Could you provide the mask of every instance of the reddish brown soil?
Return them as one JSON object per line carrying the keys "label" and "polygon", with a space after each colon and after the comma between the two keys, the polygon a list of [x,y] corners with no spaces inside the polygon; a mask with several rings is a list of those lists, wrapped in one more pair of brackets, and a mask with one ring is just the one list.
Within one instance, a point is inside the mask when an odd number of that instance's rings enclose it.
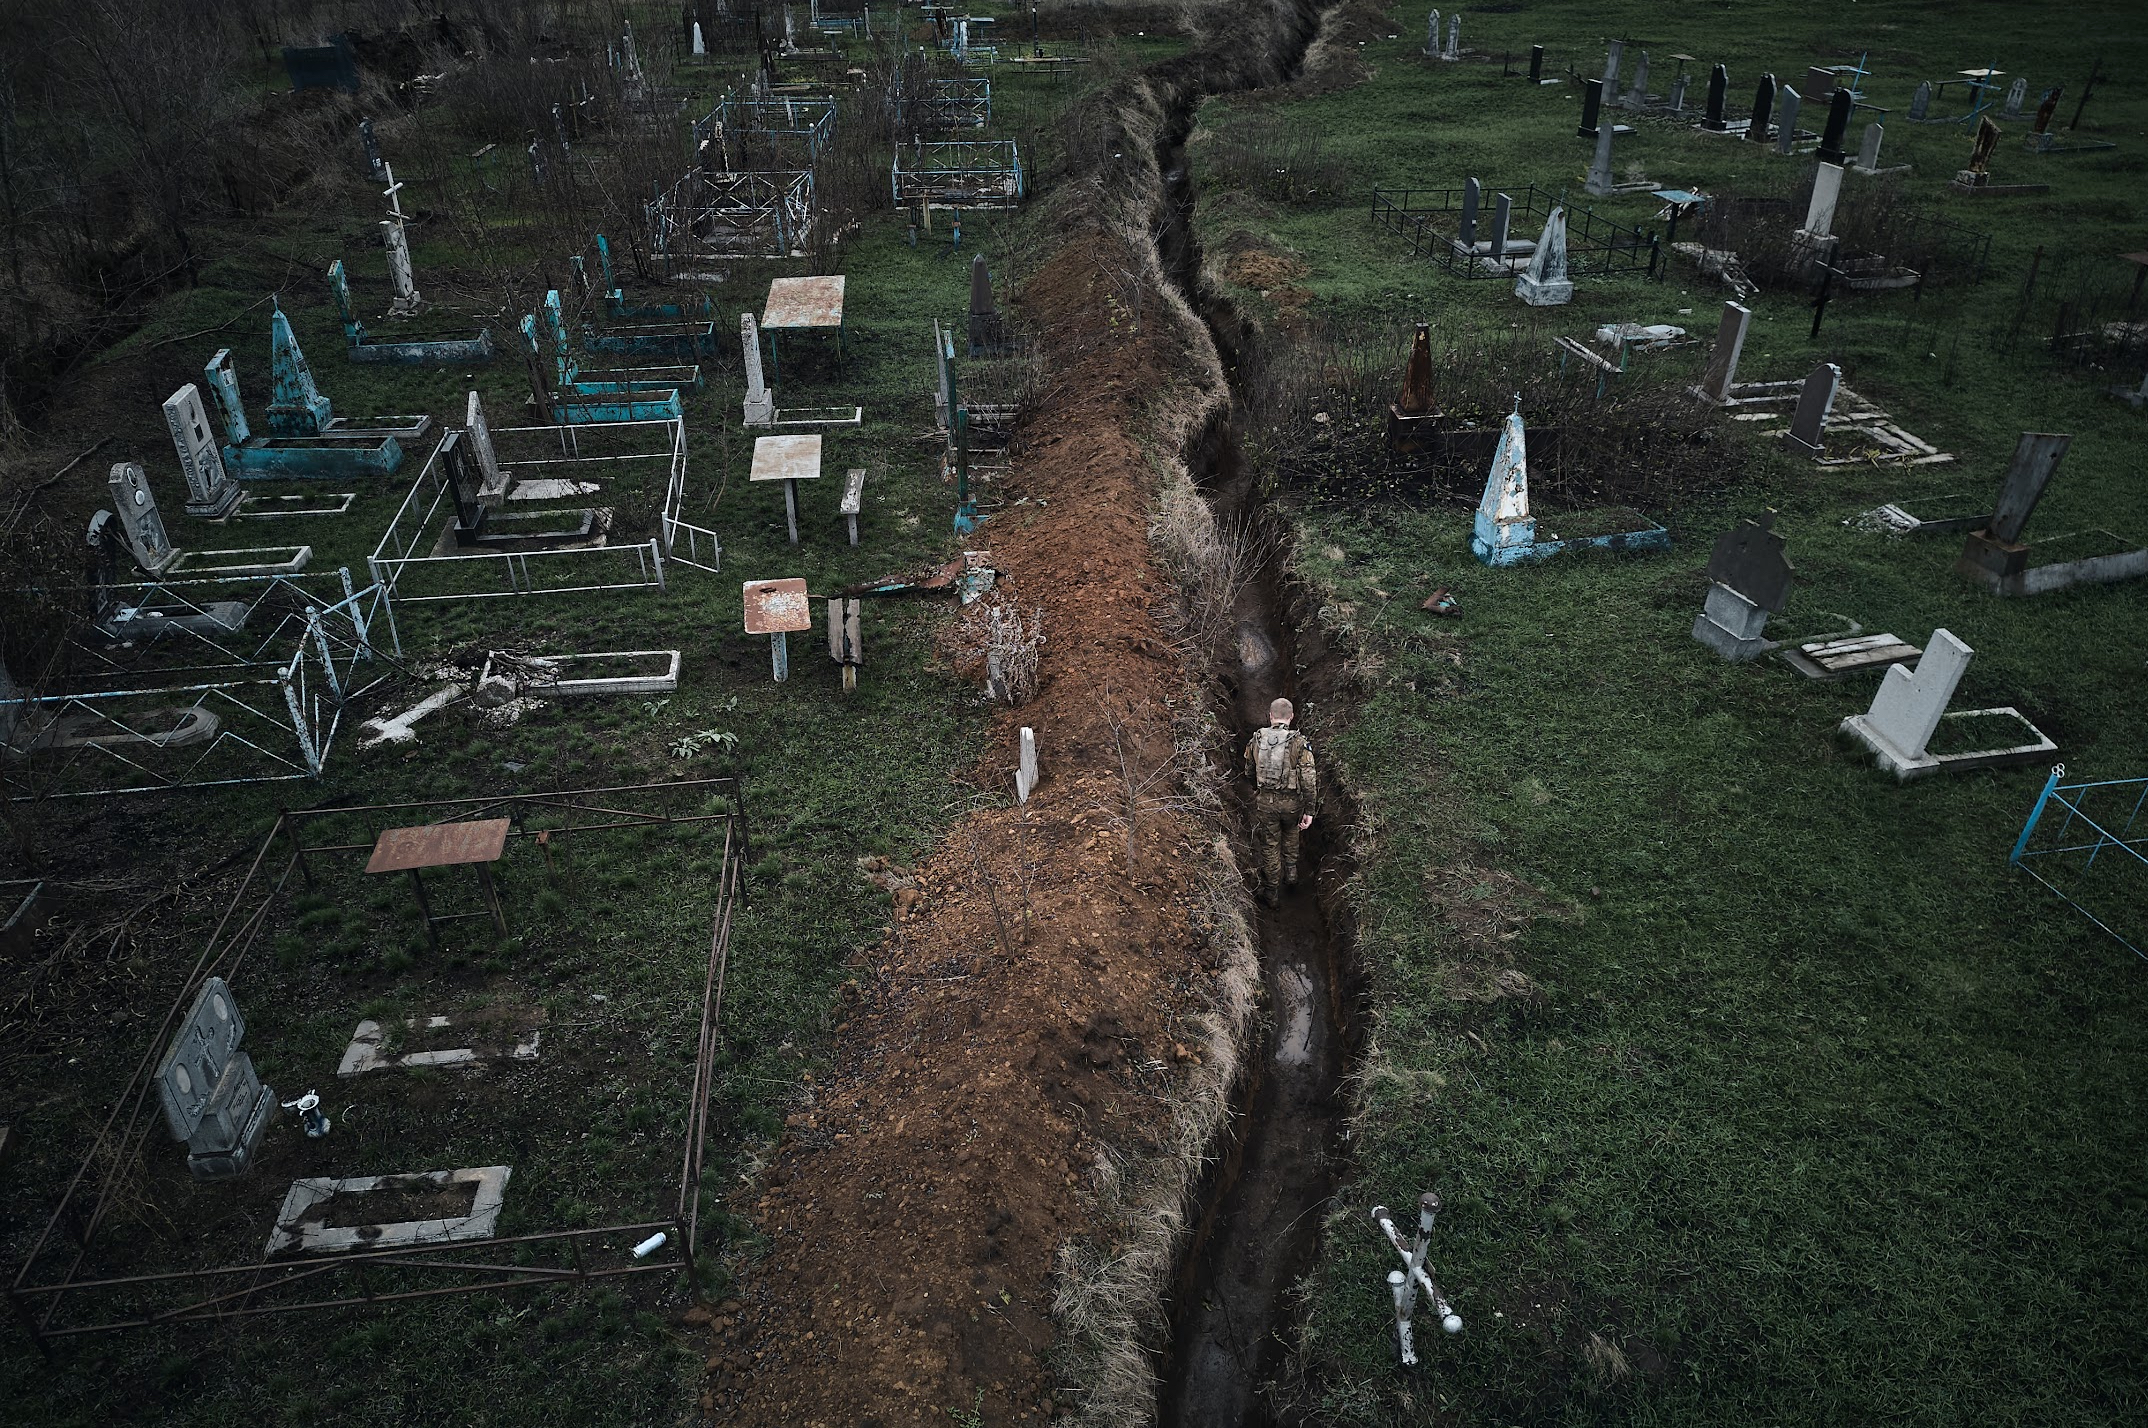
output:
{"label": "reddish brown soil", "polygon": [[1145,534],[1153,478],[1128,430],[1158,359],[1145,342],[1103,344],[1113,280],[1102,249],[1078,243],[1041,271],[1025,298],[1030,317],[1054,340],[1059,394],[1026,433],[1009,494],[1032,498],[989,522],[981,537],[1023,608],[1043,607],[1046,639],[1037,698],[1000,716],[980,786],[1009,784],[1018,725],[1036,728],[1044,780],[1024,812],[995,808],[968,816],[916,874],[921,891],[859,974],[859,1003],[836,1035],[836,1071],[809,1091],[771,1160],[753,1216],[770,1247],[714,1316],[703,1410],[722,1422],[832,1428],[938,1423],[979,1408],[989,1423],[1047,1422],[1058,1409],[1047,1364],[1054,1253],[1089,1228],[1099,1145],[1139,1146],[1196,1053],[1179,1023],[1205,985],[1191,818],[1164,809],[1142,815],[1129,857],[1119,743],[1144,776],[1171,756],[1170,703],[1181,703],[1186,680],[1159,618],[1169,593]]}

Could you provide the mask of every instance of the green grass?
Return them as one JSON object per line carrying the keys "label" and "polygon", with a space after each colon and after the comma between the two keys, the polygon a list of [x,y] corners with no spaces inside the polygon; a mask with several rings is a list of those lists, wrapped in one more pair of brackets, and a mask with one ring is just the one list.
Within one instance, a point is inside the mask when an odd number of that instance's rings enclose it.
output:
{"label": "green grass", "polygon": [[[741,631],[741,580],[803,575],[814,592],[946,560],[968,542],[954,537],[933,417],[930,320],[964,311],[971,251],[1001,267],[1029,237],[1018,216],[971,216],[960,255],[932,242],[909,248],[894,213],[874,213],[837,255],[848,284],[849,361],[787,343],[780,390],[785,406],[862,404],[866,425],[828,431],[823,480],[802,490],[799,546],[787,542],[780,491],[746,484],[751,441],[738,425],[737,315],[798,264],[740,263],[714,288],[720,358],[707,365],[708,392],[688,400],[688,518],[723,537],[720,575],[672,565],[666,589],[396,607],[403,660],[420,665],[469,644],[567,651],[681,646],[685,657],[676,695],[552,702],[505,731],[480,732],[452,710],[420,726],[417,749],[358,750],[356,718],[406,707],[426,686],[396,674],[346,719],[323,779],[121,801],[131,868],[169,867],[184,912],[140,934],[128,973],[140,1005],[162,1007],[222,909],[234,874],[284,805],[429,799],[738,772],[745,779],[752,830],[751,899],[735,922],[703,1225],[718,1295],[749,1273],[760,1248],[729,1198],[780,1125],[803,1072],[823,1068],[836,990],[884,927],[888,900],[857,873],[861,855],[919,860],[967,800],[960,779],[979,757],[979,698],[934,653],[946,607],[928,600],[871,603],[859,692],[847,699],[814,631],[793,640],[790,682],[771,681],[767,641]],[[563,839],[552,876],[533,847],[515,846],[502,868],[510,938],[454,923],[442,954],[429,950],[405,888],[371,886],[347,868],[278,909],[236,990],[253,1023],[247,1047],[284,1099],[318,1085],[336,1118],[337,1173],[514,1162],[502,1232],[641,1219],[667,1212],[690,1073],[719,844],[705,832]],[[672,1327],[686,1286],[651,1276],[614,1294],[546,1290],[264,1321],[212,1333],[160,1331],[74,1342],[48,1367],[19,1334],[0,1357],[0,1394],[29,1422],[309,1423],[356,1412],[472,1423],[652,1423],[690,1418],[702,1360],[695,1332]],[[182,515],[155,402],[228,342],[258,429],[269,397],[268,309],[247,307],[274,288],[339,415],[424,411],[454,426],[474,384],[496,429],[522,424],[523,367],[512,351],[476,371],[351,365],[319,271],[340,252],[373,335],[387,337],[382,256],[361,243],[366,220],[291,214],[272,236],[229,245],[198,286],[164,303],[126,351],[238,317],[229,329],[163,348],[128,374],[127,438],[150,458],[174,540],[181,548],[309,541],[315,571],[367,580],[365,560],[433,445],[425,441],[386,482],[251,483],[269,492],[358,488],[360,502],[342,519],[213,527]],[[338,1084],[333,1068],[357,1018],[407,1015],[496,1000],[545,1008],[544,1057],[534,1066],[468,1082],[446,1073]],[[149,1032],[135,1017],[36,1062],[51,1089],[17,1119],[8,1243],[41,1220]],[[198,1236],[147,1219],[115,1225],[103,1271],[249,1259],[261,1251],[255,1220],[281,1199],[287,1177],[193,1192],[160,1130],[147,1149],[161,1206],[231,1202]],[[418,230],[417,282],[448,292],[474,261],[443,223]],[[1047,118],[1079,85],[1022,76],[997,85],[1011,111]],[[844,469],[872,469],[857,548],[836,513]],[[86,802],[54,809],[52,836],[118,826]],[[738,745],[673,756],[679,741],[709,729],[735,733]],[[476,906],[464,879],[434,880],[443,911]],[[427,330],[474,331],[469,314],[444,313]]]}
{"label": "green grass", "polygon": [[[1358,802],[1364,864],[1352,890],[1370,1005],[1354,1186],[1330,1223],[1306,1331],[1329,1422],[2101,1424],[2138,1418],[2148,1404],[2137,1344],[2148,1208],[2142,1184],[2140,961],[2004,862],[2045,770],[2002,770],[1898,786],[1832,732],[1871,700],[1871,678],[1810,685],[1773,662],[1732,667],[1690,639],[1709,541],[1733,519],[1775,505],[1799,579],[1771,634],[1825,631],[1836,611],[1921,643],[1943,625],[1978,651],[1954,707],[2014,704],[2056,739],[2072,775],[2118,779],[2148,772],[2148,733],[2137,713],[2148,612],[2139,587],[2098,587],[2016,602],[1984,597],[1951,572],[1957,540],[1889,541],[1840,524],[1880,500],[1993,490],[2019,431],[2071,431],[2076,440],[2030,534],[2100,526],[2148,538],[2139,416],[2100,395],[2114,374],[2055,370],[2032,343],[1997,352],[2030,250],[2056,235],[2092,253],[2136,247],[2146,105],[2136,89],[2102,86],[2084,125],[2121,142],[2111,154],[2031,161],[2011,123],[1994,172],[2051,179],[2050,198],[1954,204],[1938,192],[1967,149],[1958,129],[1889,124],[1885,159],[1915,164],[1912,194],[1994,235],[1993,278],[1927,294],[1905,330],[1903,297],[1836,304],[1816,345],[1799,295],[1762,295],[1741,375],[1789,378],[1823,359],[1960,463],[1916,472],[1816,472],[1756,450],[1744,485],[1656,515],[1675,537],[1668,557],[1571,559],[1496,573],[1469,558],[1466,510],[1349,506],[1284,492],[1302,532],[1299,573],[1364,674],[1353,708],[1312,713]],[[1993,60],[2041,86],[2085,76],[2093,33],[2109,74],[2140,63],[2140,43],[2114,6],[2050,18],[1983,5],[1662,10],[1558,4],[1464,17],[1465,41],[1601,73],[1600,34],[1640,34],[1662,90],[1677,50],[1730,64],[1735,115],[1759,74],[1870,55],[1872,96],[1902,115],[1915,82]],[[1570,91],[1412,59],[1425,16],[1413,7],[1366,50],[1370,81],[1282,106],[1289,125],[1325,134],[1364,197],[1373,182],[1579,187],[1588,157]],[[1198,220],[1213,251],[1242,229],[1303,259],[1316,312],[1436,322],[1446,334],[1488,335],[1524,319],[1508,284],[1437,278],[1353,204],[1288,207],[1204,192]],[[1447,1198],[1433,1257],[1468,1331],[1434,1339],[1415,1386],[1395,1373],[1382,1275],[1392,1262],[1364,1214],[1429,1186]],[[1643,122],[1618,153],[1669,186],[1785,185],[1804,164]],[[1605,320],[1675,321],[1711,336],[1722,294],[1680,265],[1668,282],[1586,281],[1551,329],[1583,336]],[[1698,356],[1642,358],[1632,382],[1690,382]],[[1440,621],[1415,609],[1435,585],[1454,587],[1465,616]],[[1504,969],[1520,970],[1534,990],[1482,999]],[[1651,204],[1628,198],[1600,206],[1649,227]],[[1203,128],[1229,125],[1245,101],[1203,109]]]}

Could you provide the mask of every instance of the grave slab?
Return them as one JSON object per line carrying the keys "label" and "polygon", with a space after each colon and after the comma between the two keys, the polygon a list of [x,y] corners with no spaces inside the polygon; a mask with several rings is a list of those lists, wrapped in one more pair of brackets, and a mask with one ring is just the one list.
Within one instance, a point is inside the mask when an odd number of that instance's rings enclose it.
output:
{"label": "grave slab", "polygon": [[[338,1179],[309,1177],[295,1181],[287,1193],[264,1251],[266,1259],[288,1254],[324,1254],[489,1239],[495,1231],[512,1167],[494,1166]],[[349,1206],[351,1198],[384,1191],[408,1195],[439,1194],[465,1188],[472,1192],[468,1210],[460,1215],[332,1228],[321,1222]]]}

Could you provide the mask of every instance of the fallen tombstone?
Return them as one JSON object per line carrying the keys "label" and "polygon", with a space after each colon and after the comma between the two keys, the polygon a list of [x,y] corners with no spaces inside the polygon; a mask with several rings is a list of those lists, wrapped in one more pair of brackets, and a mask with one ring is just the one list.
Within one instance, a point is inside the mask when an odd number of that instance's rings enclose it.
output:
{"label": "fallen tombstone", "polygon": [[455,1028],[478,1031],[477,1045],[388,1051],[389,1032],[378,1020],[360,1019],[337,1069],[338,1077],[348,1078],[384,1070],[434,1068],[472,1069],[494,1060],[529,1061],[537,1059],[540,1053],[542,1010],[517,1018],[480,1017],[457,1020],[446,1015],[430,1014],[402,1019],[397,1040],[407,1048],[409,1041],[438,1039],[439,1033]]}
{"label": "fallen tombstone", "polygon": [[[2055,744],[2011,706],[1950,712],[1947,707],[1975,652],[1944,628],[1936,629],[1926,650],[1914,668],[1898,663],[1887,668],[1868,713],[1845,718],[1839,732],[1873,753],[1876,765],[1905,781],[1943,770],[1957,771],[2037,762],[2058,751]],[[1934,753],[1930,746],[1934,737],[1950,725],[1969,735],[1969,749]],[[2006,729],[2006,739],[2027,735],[2030,742],[1985,744],[1985,729],[1995,725]]]}
{"label": "fallen tombstone", "polygon": [[458,681],[451,681],[399,714],[390,717],[369,719],[361,726],[364,731],[358,744],[362,751],[386,744],[406,745],[418,742],[413,725],[469,694],[469,686]]}

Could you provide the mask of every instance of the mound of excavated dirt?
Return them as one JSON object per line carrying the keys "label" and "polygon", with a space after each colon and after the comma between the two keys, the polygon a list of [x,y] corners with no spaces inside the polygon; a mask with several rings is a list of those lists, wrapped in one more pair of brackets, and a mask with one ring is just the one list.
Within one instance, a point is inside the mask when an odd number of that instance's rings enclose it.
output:
{"label": "mound of excavated dirt", "polygon": [[896,893],[906,910],[858,972],[859,1004],[835,1034],[836,1071],[808,1088],[748,1209],[771,1246],[715,1315],[703,1409],[723,1422],[833,1428],[932,1422],[978,1410],[991,1423],[1045,1422],[1058,1410],[1046,1370],[1054,1251],[1085,1230],[1112,1155],[1151,1142],[1164,1124],[1164,1098],[1198,1054],[1183,1022],[1208,996],[1194,820],[1151,804],[1128,837],[1126,769],[1143,782],[1173,757],[1172,712],[1187,684],[1159,617],[1170,594],[1146,535],[1153,476],[1128,431],[1138,398],[1165,380],[1150,341],[1112,330],[1116,276],[1100,243],[1072,245],[1037,274],[1024,298],[1032,320],[1052,337],[1056,397],[1030,426],[1010,479],[1010,506],[979,534],[1023,611],[1041,605],[1046,639],[1035,701],[1001,713],[979,789],[1008,790],[1019,725],[1035,727],[1044,781],[1025,808],[973,812]]}

